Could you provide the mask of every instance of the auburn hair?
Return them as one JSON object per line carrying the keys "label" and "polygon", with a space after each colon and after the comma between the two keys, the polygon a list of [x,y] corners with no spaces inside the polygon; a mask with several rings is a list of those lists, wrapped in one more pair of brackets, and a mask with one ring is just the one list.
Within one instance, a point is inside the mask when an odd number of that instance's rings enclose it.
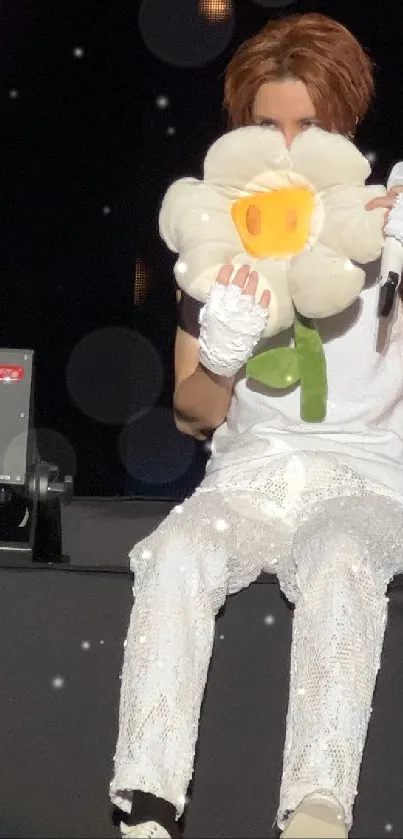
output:
{"label": "auburn hair", "polygon": [[358,124],[367,113],[374,94],[374,64],[363,48],[349,30],[339,22],[316,12],[288,16],[269,22],[259,33],[249,39],[240,46],[226,69],[224,93],[224,105],[227,110],[231,127],[236,128],[251,124],[254,99],[260,86],[266,82],[290,79],[298,79],[305,83],[323,128],[347,135],[354,135]]}

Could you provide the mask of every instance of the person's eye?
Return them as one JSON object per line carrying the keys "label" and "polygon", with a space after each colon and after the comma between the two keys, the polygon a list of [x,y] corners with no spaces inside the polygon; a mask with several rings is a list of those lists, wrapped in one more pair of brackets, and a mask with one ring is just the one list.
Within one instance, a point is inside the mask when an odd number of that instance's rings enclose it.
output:
{"label": "person's eye", "polygon": [[312,120],[306,120],[302,125],[302,129],[304,130],[308,129],[312,127],[318,127],[318,123],[316,121]]}
{"label": "person's eye", "polygon": [[261,127],[265,127],[275,129],[278,127],[272,121],[268,120],[264,120],[259,123],[260,128]]}

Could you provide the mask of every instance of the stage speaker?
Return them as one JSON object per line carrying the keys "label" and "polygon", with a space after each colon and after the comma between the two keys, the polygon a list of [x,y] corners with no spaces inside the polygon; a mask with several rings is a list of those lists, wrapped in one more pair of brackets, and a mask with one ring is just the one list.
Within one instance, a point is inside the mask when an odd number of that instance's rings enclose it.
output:
{"label": "stage speaker", "polygon": [[35,461],[35,454],[34,450],[35,442],[34,436],[30,431],[33,425],[32,419],[33,403],[33,352],[28,350],[22,350],[0,349],[0,484],[5,487],[18,487],[26,485],[27,469]]}
{"label": "stage speaker", "polygon": [[60,482],[58,466],[41,461],[38,451],[34,427],[34,354],[33,350],[0,349],[0,566],[34,562],[45,563],[67,561],[62,551],[61,501],[68,502],[72,497],[73,481],[71,476],[66,476]]}

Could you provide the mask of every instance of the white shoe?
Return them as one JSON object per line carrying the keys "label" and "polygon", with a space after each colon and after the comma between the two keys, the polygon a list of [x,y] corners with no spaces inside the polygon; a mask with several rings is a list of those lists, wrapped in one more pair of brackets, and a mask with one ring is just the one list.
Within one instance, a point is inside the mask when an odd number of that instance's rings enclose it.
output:
{"label": "white shoe", "polygon": [[348,839],[348,832],[343,808],[333,796],[313,793],[302,800],[290,818],[282,834],[280,839]]}
{"label": "white shoe", "polygon": [[123,823],[120,824],[120,828],[123,839],[171,839],[170,835],[159,823],[152,821],[148,821],[137,825],[127,825]]}

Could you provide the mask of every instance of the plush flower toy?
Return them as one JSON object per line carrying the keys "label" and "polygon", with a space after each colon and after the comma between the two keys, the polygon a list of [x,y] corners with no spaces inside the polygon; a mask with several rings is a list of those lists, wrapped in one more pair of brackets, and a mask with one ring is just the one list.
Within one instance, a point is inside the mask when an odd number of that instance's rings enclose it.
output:
{"label": "plush flower toy", "polygon": [[358,298],[364,286],[365,274],[360,266],[379,258],[383,245],[384,210],[365,211],[370,200],[387,194],[383,186],[365,186],[372,169],[367,160],[348,139],[314,127],[299,135],[287,151],[282,134],[263,127],[253,126],[230,131],[213,144],[205,159],[203,180],[183,178],[173,184],[165,195],[160,214],[160,233],[169,248],[179,255],[174,271],[179,288],[204,304],[222,265],[230,262],[236,269],[247,263],[258,275],[258,298],[265,289],[271,292],[270,312],[263,337],[270,338],[293,326],[294,346],[270,349],[252,358],[247,365],[247,376],[271,388],[283,389],[301,384],[301,417],[307,422],[321,422],[326,416],[327,388],[326,360],[316,321],[343,312]]}

